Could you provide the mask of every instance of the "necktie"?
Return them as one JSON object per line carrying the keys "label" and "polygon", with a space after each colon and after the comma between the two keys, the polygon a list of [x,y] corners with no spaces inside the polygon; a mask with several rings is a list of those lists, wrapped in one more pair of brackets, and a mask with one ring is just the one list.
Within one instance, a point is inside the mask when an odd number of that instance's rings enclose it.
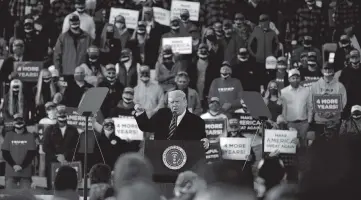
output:
{"label": "necktie", "polygon": [[167,139],[169,140],[175,133],[177,126],[177,117],[176,113],[173,113],[171,122],[169,128],[169,135]]}

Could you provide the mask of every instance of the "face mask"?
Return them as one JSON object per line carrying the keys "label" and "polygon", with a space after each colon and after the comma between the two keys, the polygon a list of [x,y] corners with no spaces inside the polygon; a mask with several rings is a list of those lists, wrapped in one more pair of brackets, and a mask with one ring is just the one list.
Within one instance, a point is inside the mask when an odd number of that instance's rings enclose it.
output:
{"label": "face mask", "polygon": [[206,36],[206,39],[211,42],[215,42],[217,39],[217,37],[216,36],[212,34],[213,35],[210,35]]}
{"label": "face mask", "polygon": [[123,102],[127,104],[131,104],[133,101],[133,99],[131,98],[127,98],[123,97]]}
{"label": "face mask", "polygon": [[287,68],[286,65],[280,64],[282,65],[277,65],[277,68],[280,69],[286,69]]}
{"label": "face mask", "polygon": [[31,13],[34,15],[39,15],[40,14],[40,10],[35,7],[31,9]]}
{"label": "face mask", "polygon": [[46,83],[47,83],[51,82],[51,78],[43,78],[43,82]]}
{"label": "face mask", "polygon": [[76,24],[77,25],[72,25],[70,26],[73,33],[79,33],[80,31],[80,25]]}
{"label": "face mask", "polygon": [[74,75],[74,79],[79,82],[80,82],[84,81],[85,75]]}
{"label": "face mask", "polygon": [[67,122],[67,117],[65,116],[60,116],[62,117],[58,117],[57,119],[59,123],[64,124]]}
{"label": "face mask", "polygon": [[76,8],[76,11],[79,13],[84,13],[85,12],[85,8],[83,7],[81,8]]}
{"label": "face mask", "polygon": [[177,32],[178,30],[179,32],[180,26],[171,26],[171,28],[172,30]]}
{"label": "face mask", "polygon": [[26,125],[22,122],[17,122],[19,123],[15,123],[14,127],[16,128],[14,129],[20,130],[24,128],[25,126]]}
{"label": "face mask", "polygon": [[130,60],[130,56],[124,56],[122,57],[121,58],[121,62],[124,63],[129,61]]}
{"label": "face mask", "polygon": [[290,85],[294,88],[298,88],[299,86],[299,82],[295,81],[296,82],[290,82]]}
{"label": "face mask", "polygon": [[225,36],[226,38],[230,38],[232,35],[232,31],[227,31],[229,30],[225,31]]}
{"label": "face mask", "polygon": [[311,68],[316,68],[317,66],[317,64],[309,64],[307,65]]}
{"label": "face mask", "polygon": [[24,31],[26,33],[30,33],[34,30],[32,28],[28,27],[29,28],[25,28]]}
{"label": "face mask", "polygon": [[107,38],[109,39],[113,38],[114,34],[113,32],[107,32],[106,35]]}
{"label": "face mask", "polygon": [[316,2],[313,0],[314,1],[310,1],[306,2],[309,7],[310,7],[314,6]]}
{"label": "face mask", "polygon": [[124,28],[124,24],[122,23],[115,23],[115,25],[117,28],[118,29],[123,29]]}
{"label": "face mask", "polygon": [[105,136],[106,135],[108,136],[114,133],[114,129],[109,129],[111,130],[104,129]]}
{"label": "face mask", "polygon": [[141,35],[145,35],[145,33],[146,31],[142,29],[138,29],[137,32],[137,34]]}
{"label": "face mask", "polygon": [[244,62],[248,61],[248,58],[238,57],[239,61]]}
{"label": "face mask", "polygon": [[180,16],[183,23],[184,22],[188,22],[189,18],[189,16],[187,15],[182,15]]}
{"label": "face mask", "polygon": [[218,37],[222,37],[223,35],[223,31],[219,30],[215,31],[215,32]]}
{"label": "face mask", "polygon": [[270,89],[270,91],[269,89],[270,93],[274,95],[277,94],[278,90],[276,89]]}
{"label": "face mask", "polygon": [[352,118],[356,120],[361,119],[361,115],[352,115]]}
{"label": "face mask", "polygon": [[226,79],[231,76],[230,75],[229,73],[222,73],[221,76],[223,79]]}
{"label": "face mask", "polygon": [[204,59],[208,58],[208,54],[204,52],[198,52],[198,57],[202,59]]}
{"label": "face mask", "polygon": [[116,77],[112,77],[108,76],[109,77],[106,77],[108,81],[108,82],[113,83],[116,81]]}
{"label": "face mask", "polygon": [[89,62],[92,63],[96,63],[98,60],[98,56],[93,56],[95,57],[89,57]]}
{"label": "face mask", "polygon": [[334,73],[332,72],[325,72],[323,73],[325,77],[329,77],[334,75]]}
{"label": "face mask", "polygon": [[311,41],[309,40],[304,40],[304,47],[306,48],[310,48],[311,46]]}

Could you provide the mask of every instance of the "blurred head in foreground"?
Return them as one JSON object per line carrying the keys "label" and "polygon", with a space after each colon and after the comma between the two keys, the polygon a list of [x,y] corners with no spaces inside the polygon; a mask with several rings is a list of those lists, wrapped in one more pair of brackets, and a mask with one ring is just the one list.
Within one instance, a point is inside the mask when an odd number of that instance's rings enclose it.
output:
{"label": "blurred head in foreground", "polygon": [[198,193],[194,199],[195,200],[255,200],[257,199],[255,194],[253,190],[238,187],[234,187],[230,185],[220,184],[216,184],[209,187],[205,190]]}
{"label": "blurred head in foreground", "polygon": [[117,193],[117,200],[161,200],[161,195],[156,186],[152,181],[144,179],[139,179],[124,183],[121,187],[117,188],[118,192]]}

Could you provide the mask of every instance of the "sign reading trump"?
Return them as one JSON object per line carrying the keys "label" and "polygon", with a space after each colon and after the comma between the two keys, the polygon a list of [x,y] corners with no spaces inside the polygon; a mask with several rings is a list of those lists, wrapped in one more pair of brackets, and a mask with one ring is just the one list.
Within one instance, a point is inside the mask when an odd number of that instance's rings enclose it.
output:
{"label": "sign reading trump", "polygon": [[43,62],[15,62],[14,65],[15,71],[17,75],[16,76],[18,79],[24,82],[37,82],[39,77],[40,71],[43,67]]}
{"label": "sign reading trump", "polygon": [[179,1],[172,1],[171,10],[171,19],[175,17],[181,18],[180,17],[181,11],[184,10],[188,10],[190,15],[190,20],[193,21],[197,21],[199,20],[199,16],[200,4],[199,2]]}
{"label": "sign reading trump", "polygon": [[143,140],[144,138],[143,132],[140,130],[136,121],[133,116],[127,117],[123,116],[118,118],[113,118],[114,123],[115,127],[115,135],[121,139],[124,140]]}
{"label": "sign reading trump", "polygon": [[333,112],[342,112],[342,96],[339,94],[330,94],[328,95],[313,95],[313,102],[314,108],[316,113]]}

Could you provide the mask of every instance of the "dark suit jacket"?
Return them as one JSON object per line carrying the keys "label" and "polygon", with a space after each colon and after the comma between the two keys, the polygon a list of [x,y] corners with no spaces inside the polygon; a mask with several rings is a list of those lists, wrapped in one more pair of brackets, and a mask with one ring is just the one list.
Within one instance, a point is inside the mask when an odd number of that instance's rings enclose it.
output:
{"label": "dark suit jacket", "polygon": [[69,125],[68,124],[63,138],[60,128],[58,124],[54,124],[56,125],[51,125],[45,129],[44,134],[44,140],[43,149],[46,155],[46,158],[47,162],[57,162],[56,154],[57,155],[62,153],[67,161],[71,161],[75,150],[79,135],[79,134],[76,127]]}
{"label": "dark suit jacket", "polygon": [[[137,122],[140,129],[145,132],[155,132],[155,140],[167,140],[169,133],[169,126],[171,122],[172,116],[171,110],[168,108],[162,108],[155,114],[149,119],[145,112],[135,118]],[[176,132],[170,139],[173,140],[200,140],[206,138],[205,129],[205,123],[200,117],[193,114],[187,111],[186,111],[185,115],[177,127]]]}

